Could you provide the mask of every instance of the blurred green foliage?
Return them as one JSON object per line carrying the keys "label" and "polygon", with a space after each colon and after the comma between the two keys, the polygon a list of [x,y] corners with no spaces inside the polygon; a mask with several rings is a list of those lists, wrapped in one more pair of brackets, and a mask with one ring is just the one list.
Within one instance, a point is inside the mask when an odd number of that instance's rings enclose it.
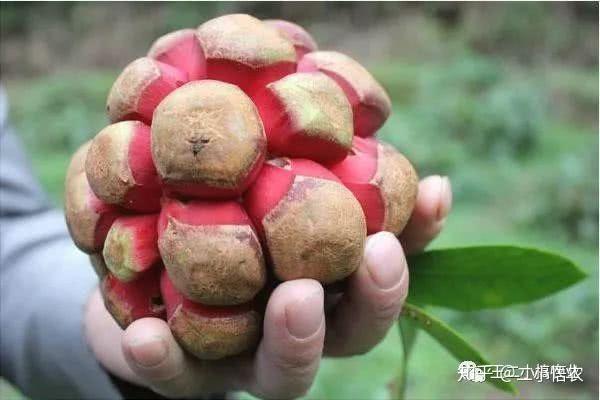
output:
{"label": "blurred green foliage", "polygon": [[[403,12],[410,15],[418,33],[418,49],[408,39],[393,41],[400,50],[385,60],[370,60],[371,70],[389,91],[395,108],[379,136],[392,143],[412,160],[421,176],[434,173],[451,176],[456,204],[443,233],[433,246],[504,243],[515,243],[551,249],[577,261],[591,276],[585,283],[538,303],[502,310],[460,314],[435,312],[477,344],[491,359],[509,364],[574,363],[584,367],[584,385],[521,385],[521,397],[572,398],[597,398],[598,310],[598,79],[597,38],[587,36],[591,19],[597,33],[597,2],[569,5],[532,3],[504,5],[460,5],[456,3],[429,3],[425,5],[387,3],[376,6],[336,2],[335,12],[322,3],[311,6],[293,3],[201,3],[193,7],[182,3],[158,4],[160,24],[151,25],[151,32],[193,26],[210,16],[233,11],[247,11],[262,16],[292,18],[299,22],[324,21],[331,12],[357,29]],[[59,205],[62,200],[64,173],[71,153],[108,123],[103,111],[106,95],[118,71],[71,67],[68,72],[7,81],[13,122],[25,143],[39,178]],[[309,398],[389,398],[387,383],[393,378],[401,352],[396,331],[391,333],[381,345],[364,357],[325,361]],[[408,393],[416,398],[498,398],[498,394],[483,386],[456,386],[456,362],[423,334],[412,356]],[[82,13],[83,5],[63,5],[36,7],[30,4],[22,11],[16,5],[2,6],[0,23],[3,35],[23,35],[40,21],[36,15],[50,16],[82,36],[97,14]],[[129,20],[152,9],[146,5],[115,5]],[[353,376],[340,384],[340,376]],[[26,72],[38,69],[24,66]],[[142,34],[146,46],[150,39]]]}

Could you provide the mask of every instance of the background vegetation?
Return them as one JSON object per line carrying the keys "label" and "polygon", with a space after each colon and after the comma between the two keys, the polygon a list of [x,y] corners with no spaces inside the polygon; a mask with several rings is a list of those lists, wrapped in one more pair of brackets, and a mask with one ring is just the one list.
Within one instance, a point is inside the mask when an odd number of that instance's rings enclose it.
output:
{"label": "background vegetation", "polygon": [[[389,91],[394,103],[394,113],[379,135],[399,148],[415,163],[421,176],[436,173],[452,177],[456,205],[435,247],[491,243],[517,243],[551,249],[577,261],[591,276],[586,282],[536,304],[503,310],[460,314],[435,310],[496,362],[520,365],[574,363],[584,368],[584,384],[520,384],[523,398],[598,398],[598,4],[588,3],[413,4],[409,3],[315,3],[75,4],[1,4],[0,18],[2,83],[7,87],[11,104],[11,117],[29,151],[36,172],[58,207],[62,200],[64,172],[71,152],[107,124],[103,113],[106,94],[118,72],[129,60],[144,54],[153,39],[166,31],[199,24],[212,16],[241,10],[262,17],[293,19],[308,28],[322,46],[347,52],[368,66]],[[388,385],[395,375],[401,354],[398,335],[394,330],[380,346],[366,356],[342,360],[325,360],[309,398],[389,398]],[[496,398],[505,396],[484,385],[455,383],[457,363],[430,339],[421,334],[412,356],[408,390],[409,398]],[[6,384],[1,384],[0,398],[18,397]]]}

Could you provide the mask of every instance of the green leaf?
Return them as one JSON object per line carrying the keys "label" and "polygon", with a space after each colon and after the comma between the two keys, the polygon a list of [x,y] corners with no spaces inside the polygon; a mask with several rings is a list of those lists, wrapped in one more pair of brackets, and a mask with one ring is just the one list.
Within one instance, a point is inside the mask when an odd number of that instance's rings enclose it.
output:
{"label": "green leaf", "polygon": [[[419,328],[425,331],[436,340],[459,361],[472,361],[478,365],[488,365],[492,364],[484,358],[477,349],[476,349],[461,336],[449,326],[435,317],[429,314],[424,310],[412,304],[405,303],[401,317],[405,321],[409,321]],[[517,395],[517,390],[512,382],[507,382],[487,376],[485,382],[490,383],[501,390]]]}
{"label": "green leaf", "polygon": [[410,272],[410,285],[408,301],[416,304],[441,306],[466,311],[503,307],[515,304],[530,302],[540,299],[570,286],[583,279],[587,275],[570,260],[558,255],[534,249],[511,246],[478,246],[427,251],[409,258]]}

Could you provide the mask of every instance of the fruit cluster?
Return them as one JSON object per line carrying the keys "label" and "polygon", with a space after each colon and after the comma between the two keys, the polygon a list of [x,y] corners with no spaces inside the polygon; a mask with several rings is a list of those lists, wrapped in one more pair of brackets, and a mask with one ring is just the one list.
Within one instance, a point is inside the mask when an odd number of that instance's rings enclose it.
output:
{"label": "fruit cluster", "polygon": [[274,20],[262,21],[247,15],[227,15],[207,21],[197,29],[179,30],[157,39],[146,56],[133,61],[121,73],[109,92],[106,110],[111,123],[74,154],[66,178],[66,219],[75,244],[89,255],[101,279],[101,287],[107,309],[122,327],[141,317],[166,318],[175,337],[187,351],[202,359],[216,359],[250,350],[259,338],[264,294],[273,282],[310,277],[326,285],[343,280],[359,267],[367,234],[384,230],[399,234],[410,216],[416,198],[417,176],[409,161],[391,147],[372,138],[391,112],[390,97],[365,68],[349,57],[336,52],[320,51],[307,31],[290,22]]}

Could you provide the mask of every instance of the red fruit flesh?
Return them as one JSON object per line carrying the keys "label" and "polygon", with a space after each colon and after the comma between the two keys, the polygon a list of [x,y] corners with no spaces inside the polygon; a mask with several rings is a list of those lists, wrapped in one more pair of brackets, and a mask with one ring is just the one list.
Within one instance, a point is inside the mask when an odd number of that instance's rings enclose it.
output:
{"label": "red fruit flesh", "polygon": [[103,251],[103,255],[107,266],[113,275],[123,281],[129,281],[138,277],[140,273],[150,268],[160,261],[160,257],[157,243],[158,239],[157,228],[158,215],[137,215],[135,216],[123,216],[115,220],[107,236]]}
{"label": "red fruit flesh", "polygon": [[246,93],[251,96],[267,84],[294,72],[296,65],[296,55],[292,43],[282,37],[274,30],[256,18],[242,14],[224,15],[207,21],[198,28],[197,33],[205,52],[208,78],[230,83],[237,85]]}
{"label": "red fruit flesh", "polygon": [[125,68],[112,87],[107,100],[107,112],[111,122],[115,122],[127,120],[138,120],[147,124],[151,123],[154,110],[164,97],[177,88],[187,82],[187,74],[167,64],[146,57],[135,60]]}
{"label": "red fruit flesh", "polygon": [[165,303],[167,320],[171,318],[179,305],[193,314],[210,318],[226,317],[245,313],[252,310],[253,306],[252,302],[231,306],[210,306],[191,301],[183,296],[175,287],[165,270],[161,277],[161,292]]}
{"label": "red fruit flesh", "polygon": [[169,218],[172,218],[182,223],[199,226],[202,225],[237,225],[250,224],[251,222],[248,216],[237,202],[233,201],[214,202],[210,201],[195,201],[187,203],[168,199],[163,202],[163,207],[158,226],[159,233],[162,233],[166,228]]}
{"label": "red fruit flesh", "polygon": [[113,223],[120,215],[118,207],[103,202],[99,199],[97,197],[90,188],[88,195],[88,201],[89,207],[93,212],[99,216],[94,229],[94,248],[99,250],[102,249],[107,235]]}
{"label": "red fruit flesh", "polygon": [[364,67],[349,57],[337,52],[318,51],[306,54],[298,63],[297,72],[306,72],[321,71],[337,82],[344,91],[353,110],[354,132],[356,136],[367,137],[372,136],[383,124],[391,112],[391,102],[386,92]]}
{"label": "red fruit flesh", "polygon": [[128,153],[128,160],[132,175],[136,185],[126,194],[125,203],[130,208],[142,212],[149,212],[156,211],[160,206],[160,199],[162,192],[160,180],[152,158],[151,149],[151,135],[150,128],[145,125],[139,125],[135,131],[130,143]]}
{"label": "red fruit flesh", "polygon": [[148,317],[152,317],[165,319],[165,307],[163,303],[160,291],[160,275],[162,268],[157,267],[149,270],[140,275],[140,277],[130,282],[123,282],[119,280],[111,274],[107,275],[102,282],[102,291],[106,307],[111,314],[122,328],[126,328],[129,324],[138,319]]}
{"label": "red fruit flesh", "polygon": [[249,96],[253,97],[268,84],[294,72],[296,68],[295,64],[291,63],[278,63],[267,67],[263,67],[258,71],[241,63],[229,60],[212,59],[207,61],[207,76],[212,79],[233,84],[239,87]]}
{"label": "red fruit flesh", "polygon": [[261,222],[265,216],[277,205],[290,189],[294,180],[294,175],[291,171],[285,170],[268,162],[264,164],[258,177],[250,188],[245,194],[244,199],[244,205],[254,224],[260,235],[264,238],[264,230]]}
{"label": "red fruit flesh", "polygon": [[399,234],[405,225],[414,205],[416,193],[417,178],[413,168],[407,160],[393,149],[384,147],[374,139],[355,137],[353,141],[353,150],[344,161],[329,166],[330,170],[335,174],[354,195],[360,203],[366,218],[368,234],[386,230]]}
{"label": "red fruit flesh", "polygon": [[337,164],[328,167],[346,186],[354,195],[360,203],[366,218],[368,234],[382,231],[385,217],[385,204],[379,188],[376,183],[372,182],[377,170],[378,161],[377,156],[377,142],[372,139],[367,139],[355,137],[353,141],[353,150],[346,159]]}
{"label": "red fruit flesh", "polygon": [[245,194],[244,202],[249,215],[260,233],[269,255],[276,277],[281,280],[308,278],[315,279],[327,284],[343,279],[356,270],[360,263],[366,234],[366,227],[363,213],[359,204],[350,191],[341,184],[333,173],[315,162],[304,159],[277,159],[267,162],[254,184]]}
{"label": "red fruit flesh", "polygon": [[203,50],[194,29],[184,29],[169,33],[156,40],[149,51],[148,56],[161,62],[172,66],[186,73],[188,81],[200,80],[206,78],[206,63]]}
{"label": "red fruit flesh", "polygon": [[352,119],[352,110],[344,93],[335,82],[324,74],[318,73],[296,73],[271,83],[253,98],[261,116],[268,141],[268,146],[270,154],[295,158],[306,158],[320,162],[338,162],[346,156],[351,146],[353,132]]}
{"label": "red fruit flesh", "polygon": [[336,181],[340,182],[335,175],[325,168],[313,161],[305,159],[294,159],[280,158],[266,162],[261,170],[259,175],[253,184],[244,196],[244,205],[256,228],[263,237],[264,235],[262,221],[267,214],[286,196],[292,186],[297,175],[312,177]]}
{"label": "red fruit flesh", "polygon": [[169,65],[157,61],[157,65],[160,71],[160,78],[153,81],[141,94],[138,103],[138,112],[145,123],[150,124],[152,120],[152,116],[155,108],[167,95],[180,86],[187,82],[187,76],[181,71]]}
{"label": "red fruit flesh", "polygon": [[161,280],[161,289],[167,306],[168,324],[175,338],[183,348],[200,359],[213,360],[235,355],[252,349],[258,341],[260,336],[261,317],[252,304],[247,304],[230,307],[210,307],[195,303],[185,298],[178,292],[165,272]]}

